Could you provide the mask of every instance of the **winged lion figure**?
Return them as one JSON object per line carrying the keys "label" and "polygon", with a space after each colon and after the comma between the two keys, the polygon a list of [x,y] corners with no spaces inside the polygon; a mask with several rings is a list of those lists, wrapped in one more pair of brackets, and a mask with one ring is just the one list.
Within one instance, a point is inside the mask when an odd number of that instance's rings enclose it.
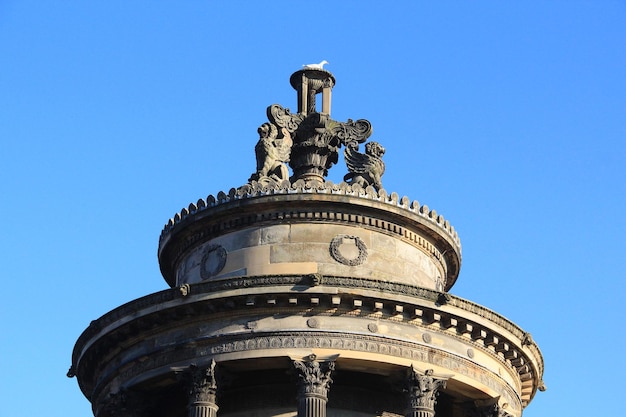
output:
{"label": "winged lion figure", "polygon": [[344,154],[346,163],[349,173],[344,176],[344,180],[350,184],[358,184],[365,188],[370,185],[374,187],[379,191],[382,187],[381,178],[385,170],[385,165],[381,158],[385,152],[384,147],[377,142],[372,141],[367,143],[365,146],[366,153],[365,154],[358,151],[358,145],[352,144],[345,147]]}

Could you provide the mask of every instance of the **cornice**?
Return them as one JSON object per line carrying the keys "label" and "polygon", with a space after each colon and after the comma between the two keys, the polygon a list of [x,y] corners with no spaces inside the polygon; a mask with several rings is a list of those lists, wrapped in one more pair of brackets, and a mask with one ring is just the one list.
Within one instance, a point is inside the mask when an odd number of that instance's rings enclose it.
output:
{"label": "cornice", "polygon": [[[407,285],[356,278],[330,277],[318,277],[314,287],[312,276],[265,276],[261,277],[246,277],[213,282],[205,282],[159,292],[128,303],[106,314],[91,324],[80,337],[75,347],[72,366],[74,370],[85,371],[84,366],[106,356],[105,352],[114,349],[141,335],[164,331],[191,320],[203,320],[204,314],[210,313],[213,320],[221,316],[232,318],[263,313],[272,314],[300,314],[303,310],[310,316],[333,314],[396,321],[452,335],[488,353],[514,369],[520,379],[523,403],[527,404],[542,383],[543,359],[537,346],[529,335],[509,320],[482,306],[449,294]],[[342,288],[346,291],[337,293],[336,288]],[[90,379],[82,377],[83,382]]]}
{"label": "cornice", "polygon": [[293,183],[286,181],[278,183],[261,184],[253,181],[238,188],[232,188],[227,194],[221,191],[216,196],[210,195],[205,200],[201,199],[183,209],[167,222],[161,233],[160,242],[182,221],[190,215],[236,200],[248,199],[270,195],[289,194],[323,194],[344,195],[357,198],[380,202],[401,208],[416,214],[425,219],[452,239],[458,247],[460,252],[461,244],[459,236],[453,226],[440,214],[426,205],[420,205],[416,199],[412,201],[406,196],[400,198],[396,192],[389,193],[384,189],[377,190],[371,186],[364,189],[359,184],[348,184],[344,182],[337,184],[330,181],[312,183],[299,180]]}

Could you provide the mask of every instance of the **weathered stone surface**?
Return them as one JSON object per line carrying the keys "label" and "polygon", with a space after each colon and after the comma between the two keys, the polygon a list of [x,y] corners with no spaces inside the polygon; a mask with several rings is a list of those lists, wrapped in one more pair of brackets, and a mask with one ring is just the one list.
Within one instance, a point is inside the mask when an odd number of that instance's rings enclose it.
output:
{"label": "weathered stone surface", "polygon": [[[290,81],[298,93],[298,114],[275,104],[267,108],[268,121],[259,128],[256,169],[248,183],[189,205],[168,222],[160,237],[158,253],[161,270],[171,289],[136,299],[93,321],[76,343],[68,376],[76,376],[97,417],[132,415],[138,417],[216,417],[247,417],[434,416],[465,417],[473,411],[518,417],[538,389],[543,389],[543,357],[531,336],[510,321],[485,308],[447,293],[458,278],[461,261],[461,244],[455,229],[437,211],[381,187],[383,148],[374,142],[365,143],[365,154],[357,148],[368,139],[373,129],[367,120],[340,122],[330,119],[330,99],[335,77],[320,67],[295,72]],[[344,182],[337,185],[325,180],[326,172],[334,165],[343,146],[349,170]],[[130,400],[129,393],[140,394],[141,406]],[[322,112],[316,108],[316,96],[322,94]],[[294,174],[288,177],[288,163]]]}

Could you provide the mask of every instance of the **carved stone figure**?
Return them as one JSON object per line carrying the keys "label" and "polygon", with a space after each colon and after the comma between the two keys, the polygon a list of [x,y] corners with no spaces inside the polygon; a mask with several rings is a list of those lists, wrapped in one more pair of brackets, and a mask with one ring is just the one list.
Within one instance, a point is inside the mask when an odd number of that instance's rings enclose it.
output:
{"label": "carved stone figure", "polygon": [[[290,80],[291,84],[298,92],[299,104],[297,114],[275,103],[267,108],[268,123],[263,124],[259,129],[260,138],[256,146],[257,162],[257,171],[250,177],[249,182],[257,181],[263,183],[281,182],[287,179],[287,162],[293,171],[293,176],[288,181],[295,182],[302,179],[305,183],[323,183],[330,169],[338,160],[340,146],[356,146],[365,142],[372,132],[371,123],[363,118],[355,121],[350,119],[346,122],[336,121],[330,118],[330,94],[335,81],[331,73],[322,69],[307,68],[293,74]],[[370,154],[357,158],[355,164],[357,171],[354,179],[362,183],[380,184],[380,177],[384,171],[384,165],[380,159],[384,150],[379,144],[372,146]],[[315,105],[315,96],[321,92],[323,101],[322,112],[317,112]],[[365,157],[365,168],[361,167],[364,163],[359,163]],[[369,170],[370,165],[377,167]],[[359,169],[367,170],[360,173]],[[370,160],[375,162],[367,164]]]}
{"label": "carved stone figure", "polygon": [[351,144],[345,148],[344,153],[345,160],[348,168],[349,173],[344,176],[344,181],[351,184],[355,183],[360,185],[364,188],[371,185],[379,191],[382,187],[381,178],[385,170],[385,165],[381,158],[385,151],[384,147],[377,142],[372,141],[365,144],[366,154],[360,153],[356,144]]}
{"label": "carved stone figure", "polygon": [[293,143],[291,135],[287,129],[283,127],[280,129],[281,137],[279,137],[279,132],[278,128],[275,124],[265,123],[258,128],[259,140],[255,148],[257,163],[257,171],[251,176],[250,181],[254,180],[259,181],[270,179],[280,182],[289,178],[289,172],[287,166],[290,157],[291,149]]}

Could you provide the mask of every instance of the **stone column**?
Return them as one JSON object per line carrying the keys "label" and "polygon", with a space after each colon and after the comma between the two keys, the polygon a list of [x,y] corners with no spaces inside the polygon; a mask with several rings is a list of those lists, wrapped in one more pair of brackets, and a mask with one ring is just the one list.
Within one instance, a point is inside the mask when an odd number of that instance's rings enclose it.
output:
{"label": "stone column", "polygon": [[424,375],[417,371],[411,366],[410,372],[408,380],[409,386],[409,409],[405,417],[435,417],[435,409],[436,399],[439,388],[445,388],[446,384],[446,380],[432,377],[433,373],[433,369],[425,371]]}
{"label": "stone column", "polygon": [[332,83],[330,77],[324,81],[324,84],[322,94],[322,113],[330,115],[331,111],[331,105]]}
{"label": "stone column", "polygon": [[315,361],[315,355],[311,355],[304,361],[295,361],[293,362],[298,374],[299,379],[298,386],[298,417],[326,417],[326,406],[328,399],[327,395],[332,381],[331,374],[335,367],[334,361],[321,362]]}
{"label": "stone column", "polygon": [[308,112],[308,99],[309,95],[308,86],[308,80],[305,73],[303,71],[302,75],[302,79],[300,87],[297,91],[298,91],[298,112],[306,115]]}
{"label": "stone column", "polygon": [[198,367],[194,365],[190,366],[189,371],[189,390],[188,417],[216,417],[218,409],[216,402],[216,397],[217,387],[215,375],[215,369],[216,363],[213,359],[208,367]]}

